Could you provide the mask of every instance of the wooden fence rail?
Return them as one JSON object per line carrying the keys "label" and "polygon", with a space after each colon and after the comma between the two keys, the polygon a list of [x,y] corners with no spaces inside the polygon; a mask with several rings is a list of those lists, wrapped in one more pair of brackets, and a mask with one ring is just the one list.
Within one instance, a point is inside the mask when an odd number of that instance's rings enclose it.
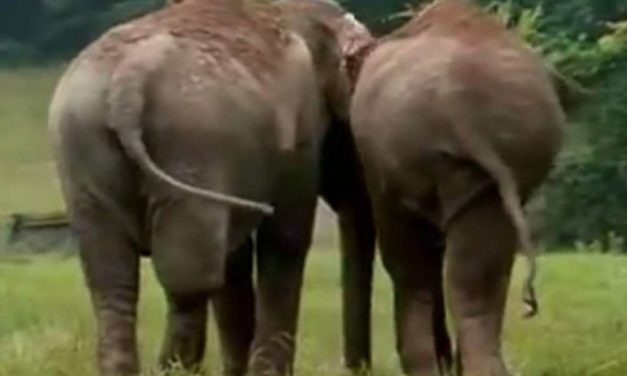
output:
{"label": "wooden fence rail", "polygon": [[8,223],[6,225],[6,249],[9,251],[16,251],[32,253],[43,253],[54,250],[66,250],[74,246],[68,218],[65,212],[52,212],[50,213],[15,213],[10,215]]}

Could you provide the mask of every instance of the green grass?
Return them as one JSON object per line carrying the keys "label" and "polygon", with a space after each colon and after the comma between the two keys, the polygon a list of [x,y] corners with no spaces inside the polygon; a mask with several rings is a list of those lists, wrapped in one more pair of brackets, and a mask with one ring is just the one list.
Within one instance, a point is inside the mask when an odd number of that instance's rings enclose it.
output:
{"label": "green grass", "polygon": [[[540,284],[542,310],[540,316],[532,321],[519,318],[521,306],[519,302],[520,278],[516,278],[510,298],[504,342],[508,361],[516,369],[530,376],[623,376],[627,374],[627,302],[627,259],[613,256],[560,255],[543,257]],[[0,376],[23,376],[52,375],[85,376],[94,375],[93,339],[94,334],[91,310],[76,260],[55,258],[51,256],[0,263]],[[338,256],[333,252],[317,249],[312,254],[308,267],[301,322],[297,368],[298,375],[341,375]],[[390,287],[384,274],[379,270],[377,277],[374,316],[376,375],[398,375],[392,328]],[[149,265],[145,265],[140,314],[140,334],[144,365],[147,370],[154,364],[163,329],[164,305],[160,290],[154,280]],[[210,329],[211,344],[207,356],[207,368],[215,370],[219,369],[218,349],[215,343],[215,331]]]}
{"label": "green grass", "polygon": [[0,71],[0,217],[16,211],[42,211],[55,210],[61,207],[61,198],[51,159],[46,127],[47,111],[52,92],[61,70],[57,68],[44,69],[26,68],[22,69]]}

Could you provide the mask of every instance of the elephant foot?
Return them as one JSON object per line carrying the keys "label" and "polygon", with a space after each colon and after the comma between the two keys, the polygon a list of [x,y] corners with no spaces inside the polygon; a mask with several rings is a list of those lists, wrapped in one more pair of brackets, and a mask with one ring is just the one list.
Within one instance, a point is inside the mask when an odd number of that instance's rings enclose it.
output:
{"label": "elephant foot", "polygon": [[202,360],[205,352],[207,312],[207,299],[206,295],[190,296],[181,296],[167,293],[168,305],[167,328],[159,362],[162,369],[169,371],[173,368],[179,367],[190,372],[200,372],[202,368]]}
{"label": "elephant foot", "polygon": [[254,344],[249,367],[251,376],[288,376],[292,375],[293,360],[294,356],[295,343],[292,336],[287,333],[283,333],[274,336],[265,341]]}
{"label": "elephant foot", "polygon": [[511,376],[511,374],[500,357],[496,356],[493,356],[488,358],[464,361],[463,363],[461,375],[464,376]]}
{"label": "elephant foot", "polygon": [[447,374],[441,374],[438,368],[439,367],[425,367],[427,368],[422,368],[414,370],[411,370],[405,371],[405,374],[409,376],[443,376]]}
{"label": "elephant foot", "polygon": [[102,376],[139,376],[139,366],[136,359],[127,358],[123,355],[120,355],[115,358],[110,356],[100,361],[101,365],[100,370]]}

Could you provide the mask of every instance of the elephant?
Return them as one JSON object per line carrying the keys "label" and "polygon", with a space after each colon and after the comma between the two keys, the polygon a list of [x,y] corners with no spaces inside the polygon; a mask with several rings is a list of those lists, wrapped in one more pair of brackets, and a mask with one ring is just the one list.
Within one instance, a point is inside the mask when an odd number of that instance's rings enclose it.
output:
{"label": "elephant", "polygon": [[446,351],[447,330],[441,332],[436,320],[443,313],[439,305],[442,286],[446,286],[456,335],[456,365],[458,373],[467,376],[505,376],[510,374],[502,359],[501,340],[505,304],[515,252],[519,243],[529,261],[529,273],[524,286],[524,299],[529,317],[537,311],[533,282],[535,263],[528,227],[523,210],[524,203],[544,181],[562,146],[566,117],[558,91],[565,87],[538,55],[497,19],[464,0],[436,0],[418,12],[405,25],[359,52],[362,60],[351,103],[351,127],[371,202],[377,237],[384,266],[393,283],[397,347],[404,374],[415,376],[437,375],[447,372],[442,351]]}
{"label": "elephant", "polygon": [[[323,137],[321,154],[319,194],[337,215],[341,240],[342,262],[342,282],[344,359],[348,370],[359,372],[369,369],[371,365],[371,338],[370,319],[375,240],[373,222],[369,201],[350,129],[348,112],[350,91],[341,96],[329,99],[339,102],[333,107],[344,112],[333,114],[334,121]],[[280,0],[276,3],[283,9],[289,27],[304,38],[310,49],[316,50],[318,41],[310,36],[317,34],[311,29],[322,25],[337,37],[342,58],[342,80],[346,80],[345,85],[352,85],[348,62],[355,59],[354,55],[373,42],[374,38],[368,29],[334,0]]]}
{"label": "elephant", "polygon": [[[341,256],[344,361],[347,368],[357,374],[371,369],[371,305],[373,270],[375,251],[375,233],[370,204],[350,127],[347,113],[336,117],[343,120],[334,122],[323,138],[320,183],[320,195],[333,211],[337,214],[339,231],[341,242]],[[355,55],[364,48],[370,45],[375,39],[368,29],[334,1],[326,0],[285,0],[280,3],[290,8],[289,14],[293,14],[293,28],[298,31],[303,28],[301,12],[314,16],[328,25],[338,37],[345,67],[345,73],[349,81],[353,79],[350,62],[356,59]],[[338,107],[348,109],[349,103]],[[304,30],[300,30],[301,35],[309,34]]]}
{"label": "elephant", "polygon": [[[349,201],[322,180],[323,151],[328,149],[330,128],[341,126],[348,131],[350,88],[342,53],[355,47],[358,22],[342,12],[339,18],[322,11],[321,5],[338,7],[327,0],[296,0],[277,4],[244,0],[181,0],[110,30],[82,51],[71,63],[59,81],[50,104],[48,128],[71,226],[78,240],[82,267],[97,322],[97,359],[101,376],[128,376],[139,374],[136,328],[140,256],[149,256],[167,301],[167,327],[158,363],[165,369],[177,362],[189,371],[199,369],[204,353],[209,300],[214,307],[227,375],[291,374],[303,271],[311,241],[316,202],[321,193],[337,204]],[[295,3],[309,3],[319,11],[303,12]],[[257,281],[253,288],[252,271],[255,264]],[[358,238],[353,227],[348,239]],[[336,205],[340,214],[351,211]]]}

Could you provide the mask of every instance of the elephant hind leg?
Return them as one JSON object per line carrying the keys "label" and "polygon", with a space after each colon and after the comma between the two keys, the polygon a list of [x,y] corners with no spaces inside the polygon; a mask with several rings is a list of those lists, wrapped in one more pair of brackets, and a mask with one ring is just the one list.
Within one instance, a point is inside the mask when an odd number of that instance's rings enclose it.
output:
{"label": "elephant hind leg", "polygon": [[208,313],[208,298],[222,288],[224,284],[229,212],[228,208],[188,199],[171,199],[160,202],[156,200],[152,205],[151,228],[152,260],[157,280],[163,288],[168,299],[167,328],[160,358],[161,366],[167,368],[177,363],[189,370],[195,370],[200,366],[205,352],[206,332],[206,324]]}
{"label": "elephant hind leg", "polygon": [[315,196],[311,195],[310,200],[295,203],[289,207],[278,207],[276,216],[266,219],[258,232],[257,257],[257,271],[256,320],[255,337],[249,365],[250,376],[275,375],[292,375],[294,358],[296,349],[296,335],[306,257],[310,246],[316,205]]}
{"label": "elephant hind leg", "polygon": [[444,305],[441,291],[442,259],[443,255],[442,248],[443,239],[439,230],[431,224],[406,211],[394,211],[390,209],[377,209],[376,219],[378,224],[383,263],[393,282],[394,288],[397,345],[404,373],[414,376],[438,375],[441,363],[439,357],[451,352],[449,348],[443,349],[450,345],[443,315]]}
{"label": "elephant hind leg", "polygon": [[201,294],[187,295],[167,293],[168,309],[166,334],[160,357],[160,365],[164,370],[176,364],[180,364],[184,369],[196,372],[200,370],[201,363],[204,355],[206,342],[207,309],[208,298],[206,294]]}
{"label": "elephant hind leg", "polygon": [[89,288],[97,321],[98,333],[97,347],[100,372],[101,376],[133,376],[139,374],[139,367],[136,334],[136,322],[139,282],[139,252],[124,231],[120,229],[116,221],[110,218],[106,210],[95,206],[83,207],[72,212],[73,227],[76,232],[79,244],[81,260],[86,281]]}
{"label": "elephant hind leg", "polygon": [[449,225],[447,233],[447,284],[450,290],[451,306],[456,325],[460,365],[464,376],[505,376],[509,375],[501,356],[501,335],[504,309],[516,244],[516,234],[509,218],[504,211],[500,197],[495,190],[486,190],[478,196]]}
{"label": "elephant hind leg", "polygon": [[241,247],[228,256],[225,280],[225,286],[213,300],[213,306],[216,317],[223,357],[224,376],[242,376],[246,375],[250,350],[253,340],[255,325],[255,299],[253,281],[253,244],[252,239],[248,239]]}

